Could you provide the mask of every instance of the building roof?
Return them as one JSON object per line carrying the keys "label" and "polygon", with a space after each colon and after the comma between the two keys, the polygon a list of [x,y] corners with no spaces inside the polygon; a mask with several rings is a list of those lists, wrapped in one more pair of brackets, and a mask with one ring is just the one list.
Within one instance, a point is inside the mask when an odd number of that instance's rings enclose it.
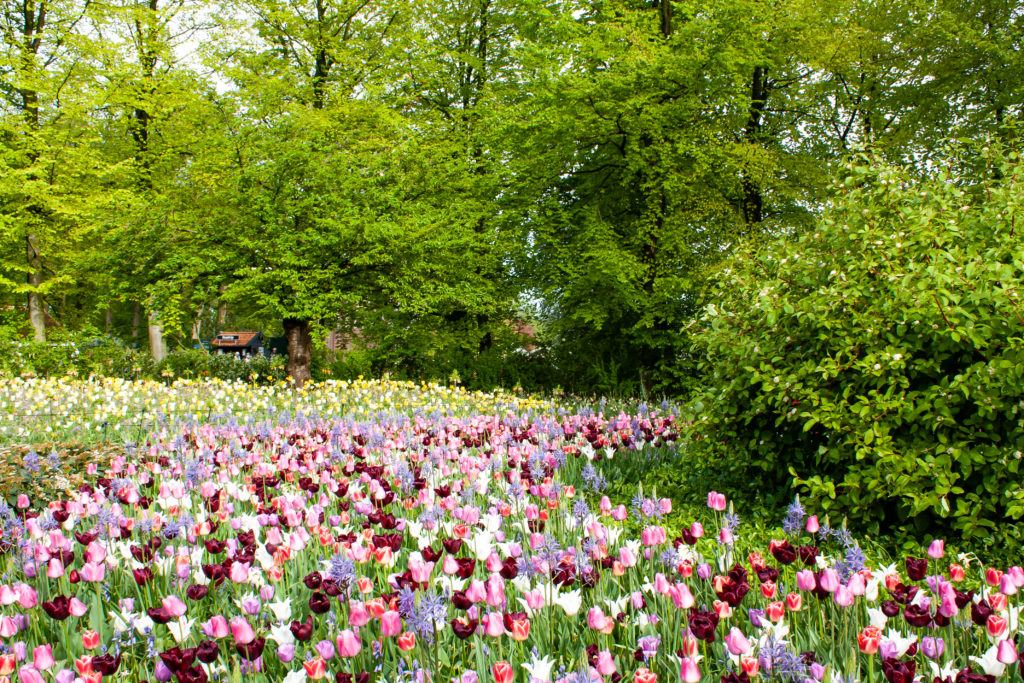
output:
{"label": "building roof", "polygon": [[257,332],[232,332],[226,331],[218,333],[216,337],[211,343],[212,346],[219,347],[241,347],[248,346],[261,333]]}

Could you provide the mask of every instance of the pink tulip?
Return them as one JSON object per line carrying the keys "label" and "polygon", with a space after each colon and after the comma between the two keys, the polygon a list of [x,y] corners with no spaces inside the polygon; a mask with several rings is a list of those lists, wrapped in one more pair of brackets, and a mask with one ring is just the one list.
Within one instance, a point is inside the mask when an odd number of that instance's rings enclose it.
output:
{"label": "pink tulip", "polygon": [[18,593],[10,586],[6,584],[0,586],[0,605],[7,606],[12,604],[18,601]]}
{"label": "pink tulip", "polygon": [[361,651],[362,647],[360,638],[350,629],[344,629],[337,637],[336,641],[338,653],[341,657],[355,657]]}
{"label": "pink tulip", "polygon": [[183,601],[177,596],[171,595],[162,599],[162,606],[172,617],[176,618],[185,614],[187,610],[187,607]]}
{"label": "pink tulip", "polygon": [[389,610],[381,616],[381,629],[383,637],[393,637],[398,635],[402,630],[402,621],[398,612],[394,610]]}
{"label": "pink tulip", "polygon": [[626,519],[628,515],[628,511],[624,505],[620,504],[613,510],[612,515],[613,519],[617,521],[622,521]]}
{"label": "pink tulip", "polygon": [[225,617],[220,615],[215,615],[202,625],[202,629],[205,635],[210,638],[217,639],[226,637],[230,631],[228,623]]}
{"label": "pink tulip", "polygon": [[3,616],[0,620],[0,637],[9,638],[17,634],[18,632],[18,628],[12,617],[8,616]]}
{"label": "pink tulip", "polygon": [[864,578],[859,572],[851,577],[848,583],[848,588],[854,596],[862,596],[866,591],[866,583]]}
{"label": "pink tulip", "polygon": [[497,613],[490,613],[485,615],[481,620],[486,634],[491,637],[499,637],[505,634],[505,630],[502,615]]}
{"label": "pink tulip", "polygon": [[938,559],[944,557],[944,540],[940,539],[936,539],[931,542],[927,552],[928,556],[934,559]]}
{"label": "pink tulip", "polygon": [[47,577],[53,579],[63,576],[65,572],[63,564],[59,558],[51,558],[47,566]]}
{"label": "pink tulip", "polygon": [[692,522],[690,533],[696,538],[702,538],[704,534],[704,528],[700,522]]}
{"label": "pink tulip", "polygon": [[723,511],[727,508],[726,495],[712,491],[708,493],[707,500],[707,506],[712,509],[718,511]]}
{"label": "pink tulip", "polygon": [[70,598],[69,605],[70,614],[73,616],[78,617],[84,616],[88,611],[88,607],[80,600],[74,596]]}
{"label": "pink tulip", "polygon": [[807,569],[805,569],[797,572],[796,577],[798,590],[811,591],[816,587],[816,581],[813,572]]}
{"label": "pink tulip", "polygon": [[848,586],[839,585],[836,590],[833,596],[835,603],[841,607],[846,608],[852,606],[855,601],[855,596]]}
{"label": "pink tulip", "polygon": [[545,603],[544,593],[541,587],[533,590],[527,591],[523,594],[528,607],[533,610],[537,610],[543,607]]}
{"label": "pink tulip", "polygon": [[997,650],[997,661],[1006,665],[1010,665],[1018,661],[1018,654],[1012,641],[1008,640],[1002,640],[998,643]]}
{"label": "pink tulip", "polygon": [[636,554],[626,547],[621,547],[619,550],[619,562],[624,566],[622,567],[630,568],[636,565],[637,559]]}
{"label": "pink tulip", "polygon": [[492,575],[486,580],[487,596],[486,602],[489,606],[496,607],[503,607],[506,601],[505,594],[505,580],[499,575]]}
{"label": "pink tulip", "polygon": [[616,667],[610,651],[606,650],[602,650],[597,654],[596,668],[599,674],[603,676],[610,676],[616,672]]}
{"label": "pink tulip", "polygon": [[363,602],[349,599],[349,614],[348,625],[354,627],[360,627],[368,623],[371,618]]}
{"label": "pink tulip", "polygon": [[37,594],[35,590],[26,584],[20,583],[15,585],[15,590],[18,596],[18,604],[25,609],[30,609],[36,606],[37,602]]}
{"label": "pink tulip", "polygon": [[588,626],[592,629],[600,631],[606,628],[608,620],[608,618],[600,607],[594,606],[588,612],[588,616],[587,620]]}
{"label": "pink tulip", "polygon": [[1010,575],[1013,580],[1015,585],[1018,589],[1024,587],[1024,569],[1020,566],[1013,566],[1006,571],[1006,575]]}
{"label": "pink tulip", "polygon": [[830,567],[823,571],[820,580],[820,585],[823,590],[832,593],[836,591],[840,584],[838,574],[835,569]]}
{"label": "pink tulip", "polygon": [[86,549],[85,556],[87,562],[92,563],[102,563],[106,557],[106,550],[101,544],[94,540],[89,543]]}
{"label": "pink tulip", "polygon": [[236,562],[231,565],[230,576],[231,581],[235,583],[243,583],[247,582],[250,567],[250,563]]}
{"label": "pink tulip", "polygon": [[240,615],[231,619],[230,624],[230,629],[233,637],[236,643],[245,645],[254,641],[256,636],[252,627],[245,617]]}
{"label": "pink tulip", "polygon": [[691,591],[685,583],[677,583],[670,587],[669,594],[675,605],[678,609],[689,609],[694,605],[695,601]]}
{"label": "pink tulip", "polygon": [[466,596],[472,603],[480,603],[485,601],[487,597],[487,591],[484,582],[479,579],[472,579],[470,586],[466,591]]}
{"label": "pink tulip", "polygon": [[50,644],[45,644],[34,648],[33,655],[33,665],[36,670],[46,671],[54,665],[54,659],[52,653],[52,648]]}
{"label": "pink tulip", "polygon": [[813,534],[817,533],[820,528],[820,526],[817,515],[812,515],[807,518],[805,529],[808,533]]}
{"label": "pink tulip", "polygon": [[1000,585],[1000,592],[1006,595],[1013,595],[1018,592],[1018,588],[1012,576],[1008,573],[1001,578]]}
{"label": "pink tulip", "polygon": [[609,515],[612,509],[612,505],[610,500],[608,496],[602,496],[599,504],[599,508],[602,514],[605,515]]}
{"label": "pink tulip", "polygon": [[32,667],[23,667],[18,671],[19,683],[46,683],[45,679],[42,674],[36,669]]}
{"label": "pink tulip", "polygon": [[443,573],[450,576],[456,574],[459,569],[458,563],[452,555],[446,555],[443,561],[442,568]]}
{"label": "pink tulip", "polygon": [[741,630],[736,627],[732,627],[726,636],[725,641],[726,646],[732,655],[740,655],[748,653],[751,648],[750,642],[746,637]]}
{"label": "pink tulip", "polygon": [[81,572],[81,580],[88,582],[94,582],[98,583],[104,581],[105,571],[105,565],[101,563],[86,562],[83,566]]}
{"label": "pink tulip", "polygon": [[682,658],[680,678],[686,683],[698,683],[701,679],[701,673],[698,667],[696,659],[688,658]]}

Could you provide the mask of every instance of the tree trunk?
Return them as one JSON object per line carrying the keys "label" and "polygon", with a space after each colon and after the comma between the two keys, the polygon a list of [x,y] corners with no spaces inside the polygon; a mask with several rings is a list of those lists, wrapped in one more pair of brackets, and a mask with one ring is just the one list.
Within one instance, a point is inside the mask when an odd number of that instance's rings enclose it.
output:
{"label": "tree trunk", "polygon": [[287,370],[288,375],[293,379],[296,388],[300,388],[311,379],[312,341],[310,330],[309,321],[302,319],[286,318],[283,322],[287,344],[288,357]]}
{"label": "tree trunk", "polygon": [[131,335],[133,339],[137,339],[139,335],[139,329],[141,322],[141,305],[136,301],[133,308],[133,315],[131,331]]}
{"label": "tree trunk", "polygon": [[105,315],[105,331],[106,335],[110,336],[112,332],[113,324],[113,305],[108,305]]}
{"label": "tree trunk", "polygon": [[159,322],[158,317],[156,312],[150,312],[148,319],[148,330],[151,352],[151,354],[155,362],[159,362],[165,358],[166,352],[162,331],[162,327]]}
{"label": "tree trunk", "polygon": [[192,325],[191,332],[191,339],[194,341],[199,342],[201,335],[201,323],[202,325],[201,315],[197,315]]}
{"label": "tree trunk", "polygon": [[216,331],[218,332],[222,331],[226,323],[228,312],[228,304],[223,298],[227,288],[227,286],[222,284],[219,289],[219,293],[221,298],[218,305],[216,317]]}
{"label": "tree trunk", "polygon": [[36,342],[42,342],[46,341],[45,318],[42,297],[38,290],[42,283],[42,259],[35,243],[36,238],[34,234],[29,234],[26,241],[28,265],[30,270],[26,280],[31,289],[28,294],[28,300],[29,318]]}

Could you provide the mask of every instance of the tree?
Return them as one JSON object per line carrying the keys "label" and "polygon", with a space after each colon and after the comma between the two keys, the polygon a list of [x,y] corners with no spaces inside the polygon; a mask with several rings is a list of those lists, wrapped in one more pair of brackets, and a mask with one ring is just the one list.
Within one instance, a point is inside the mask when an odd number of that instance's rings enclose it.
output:
{"label": "tree", "polygon": [[5,0],[0,6],[0,105],[3,118],[0,130],[0,224],[5,250],[3,287],[13,293],[26,295],[30,321],[36,341],[45,340],[46,297],[68,281],[60,259],[71,245],[67,234],[70,218],[77,212],[76,201],[80,199],[82,173],[92,165],[85,139],[92,132],[80,125],[80,111],[88,92],[81,80],[89,65],[88,41],[80,38],[80,26],[86,22],[89,4],[72,0]]}

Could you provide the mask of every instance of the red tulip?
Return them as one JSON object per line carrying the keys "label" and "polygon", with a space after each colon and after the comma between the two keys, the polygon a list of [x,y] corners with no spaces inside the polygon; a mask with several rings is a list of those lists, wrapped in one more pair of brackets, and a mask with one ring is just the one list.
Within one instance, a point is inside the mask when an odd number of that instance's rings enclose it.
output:
{"label": "red tulip", "polygon": [[514,678],[514,670],[511,664],[504,660],[502,660],[492,665],[492,672],[495,683],[511,683]]}

